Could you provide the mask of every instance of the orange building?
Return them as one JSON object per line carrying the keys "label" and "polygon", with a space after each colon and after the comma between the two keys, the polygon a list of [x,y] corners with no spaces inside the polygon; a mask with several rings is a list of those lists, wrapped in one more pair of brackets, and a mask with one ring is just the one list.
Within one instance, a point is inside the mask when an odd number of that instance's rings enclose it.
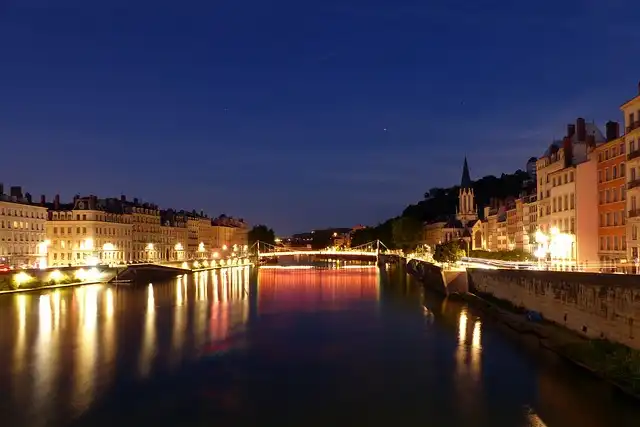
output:
{"label": "orange building", "polygon": [[624,140],[619,137],[619,125],[615,122],[608,122],[606,126],[606,134],[607,142],[596,148],[598,158],[597,169],[598,204],[599,224],[598,231],[599,241],[598,252],[603,270],[612,270],[618,267],[620,263],[626,262],[626,252],[627,248],[626,235],[626,186],[625,169],[626,153]]}

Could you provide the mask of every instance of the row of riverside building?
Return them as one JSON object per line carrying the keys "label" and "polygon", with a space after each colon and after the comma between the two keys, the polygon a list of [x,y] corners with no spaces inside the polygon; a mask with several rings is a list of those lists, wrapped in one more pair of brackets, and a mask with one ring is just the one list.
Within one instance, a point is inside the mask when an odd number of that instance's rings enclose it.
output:
{"label": "row of riverside building", "polygon": [[68,203],[61,203],[58,195],[49,203],[43,195],[38,203],[29,193],[23,194],[21,187],[11,187],[7,195],[4,191],[4,186],[0,183],[0,263],[16,267],[71,266],[85,265],[89,263],[108,264],[122,264],[140,262],[162,262],[209,258],[218,255],[223,251],[244,251],[248,242],[248,225],[242,220],[223,215],[213,219],[203,213],[159,209],[157,205],[141,202],[137,199],[129,200],[125,197],[101,199],[92,195],[84,197],[76,196]]}
{"label": "row of riverside building", "polygon": [[537,239],[545,239],[553,233],[562,235],[565,240],[562,265],[568,268],[597,271],[630,270],[638,267],[638,230],[640,223],[640,98],[640,83],[637,95],[620,107],[624,117],[624,128],[618,122],[608,121],[604,135],[597,126],[580,118],[567,126],[566,136],[560,140],[553,141],[541,157],[529,159],[526,169],[529,177],[519,197],[505,200],[492,200],[489,206],[483,208],[483,215],[479,216],[466,158],[464,164],[456,216],[424,224],[424,242],[431,247],[450,240],[458,239],[465,240],[468,250],[504,251],[518,249],[533,253],[539,250],[540,244]]}

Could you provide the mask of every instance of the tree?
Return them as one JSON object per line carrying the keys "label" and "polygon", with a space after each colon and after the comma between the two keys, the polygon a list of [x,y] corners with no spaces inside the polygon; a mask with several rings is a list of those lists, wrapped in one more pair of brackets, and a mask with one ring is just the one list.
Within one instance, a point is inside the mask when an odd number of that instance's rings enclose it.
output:
{"label": "tree", "polygon": [[265,225],[256,225],[249,231],[248,236],[248,240],[250,245],[254,244],[257,240],[265,243],[274,244],[275,242],[275,234],[273,230],[269,228]]}
{"label": "tree", "polygon": [[443,263],[454,263],[458,261],[464,255],[464,251],[460,247],[459,243],[456,241],[451,241],[436,245],[435,251],[433,255],[433,259],[438,262]]}
{"label": "tree", "polygon": [[410,217],[401,217],[394,220],[392,224],[392,234],[395,245],[403,249],[413,249],[422,240],[423,230],[422,222]]}

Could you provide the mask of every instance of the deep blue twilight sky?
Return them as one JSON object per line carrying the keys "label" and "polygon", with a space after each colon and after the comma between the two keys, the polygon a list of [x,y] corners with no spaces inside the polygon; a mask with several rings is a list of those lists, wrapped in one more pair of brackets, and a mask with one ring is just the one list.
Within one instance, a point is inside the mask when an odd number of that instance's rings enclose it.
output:
{"label": "deep blue twilight sky", "polygon": [[266,223],[282,234],[322,227],[375,223],[400,212],[407,203],[418,201],[429,187],[453,185],[459,181],[464,154],[468,156],[472,178],[523,168],[528,157],[540,155],[552,139],[563,134],[566,124],[580,115],[599,124],[620,118],[619,105],[636,94],[640,73],[639,10],[636,1],[610,0],[469,1],[447,0],[210,0],[206,1],[130,0],[0,0],[0,145],[2,153],[0,180],[7,185],[21,185],[34,195],[59,193],[67,200],[75,193],[117,196],[122,193],[162,205],[245,217],[252,223]]}

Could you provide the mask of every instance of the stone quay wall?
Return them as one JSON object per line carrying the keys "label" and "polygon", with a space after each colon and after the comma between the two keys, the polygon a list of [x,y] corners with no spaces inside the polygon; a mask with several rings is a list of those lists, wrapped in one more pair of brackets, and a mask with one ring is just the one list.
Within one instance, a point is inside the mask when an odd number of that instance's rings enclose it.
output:
{"label": "stone quay wall", "polygon": [[459,293],[461,294],[468,293],[468,280],[466,271],[455,271],[445,270],[433,264],[422,260],[412,259],[407,264],[407,268],[408,272],[419,279],[426,287],[444,295],[448,295],[454,293]]}
{"label": "stone quay wall", "polygon": [[482,294],[489,294],[496,298],[508,301],[517,306],[541,313],[543,317],[589,338],[604,339],[620,343],[632,348],[640,349],[640,276],[590,273],[542,271],[467,269],[470,291]]}

